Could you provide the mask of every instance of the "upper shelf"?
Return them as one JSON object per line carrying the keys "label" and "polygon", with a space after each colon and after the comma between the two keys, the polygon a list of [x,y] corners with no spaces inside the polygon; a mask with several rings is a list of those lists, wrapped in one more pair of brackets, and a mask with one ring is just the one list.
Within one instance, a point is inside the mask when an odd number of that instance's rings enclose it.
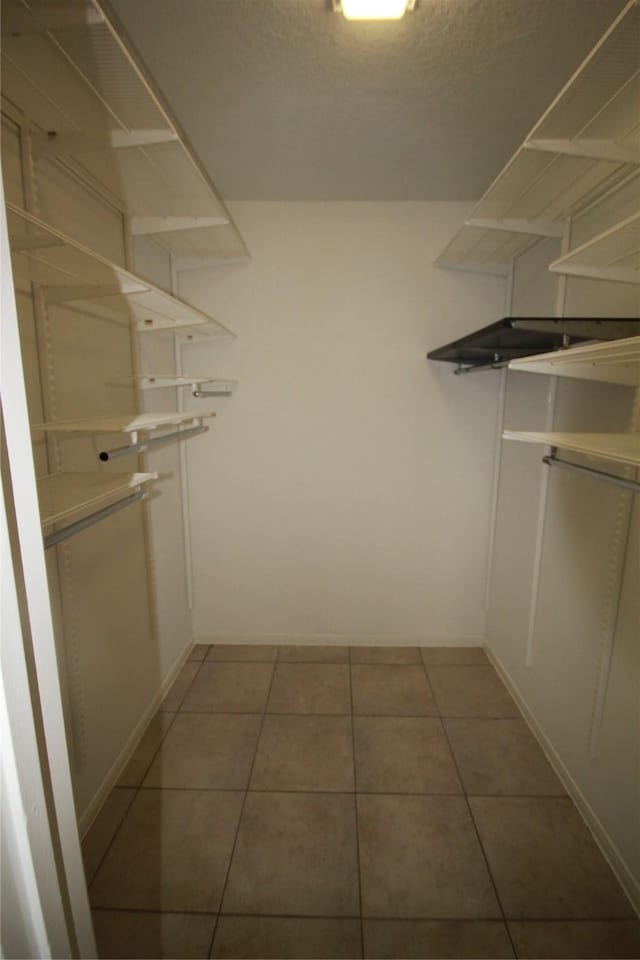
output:
{"label": "upper shelf", "polygon": [[640,213],[636,213],[554,261],[549,267],[551,271],[563,274],[596,279],[638,284],[640,280]]}
{"label": "upper shelf", "polygon": [[535,443],[560,448],[591,457],[595,457],[630,466],[640,467],[640,434],[636,433],[617,434],[611,433],[579,433],[518,431],[504,430],[503,439]]}
{"label": "upper shelf", "polygon": [[157,473],[118,473],[86,472],[84,473],[57,473],[39,479],[37,484],[42,528],[89,509],[103,506],[157,478]]}
{"label": "upper shelf", "polygon": [[[640,321],[626,318],[521,318],[507,317],[428,353],[428,358],[457,364],[459,368],[470,369],[503,365],[507,362],[537,354],[545,354],[564,345],[566,338],[570,341],[611,340],[640,332]],[[556,356],[565,354],[551,354]]]}
{"label": "upper shelf", "polygon": [[[46,304],[70,304],[91,301],[93,310],[107,316],[123,316],[129,321],[133,320],[139,332],[169,331],[192,338],[207,337],[219,338],[236,336],[213,318],[130,272],[11,203],[6,203],[12,260],[23,255],[33,267],[27,279],[37,282],[42,288]],[[16,286],[20,285],[20,275],[16,279]]]}
{"label": "upper shelf", "polygon": [[583,345],[527,358],[514,360],[509,363],[509,368],[517,371],[615,383],[636,387],[640,387],[640,335],[619,340]]}
{"label": "upper shelf", "polygon": [[631,0],[550,106],[511,160],[488,189],[474,209],[470,217],[435,262],[443,267],[507,275],[512,261],[544,237],[562,237],[563,222],[624,178],[640,171],[640,72],[638,68],[638,51],[640,47],[640,0]]}
{"label": "upper shelf", "polygon": [[2,7],[3,46],[2,93],[30,124],[33,161],[53,157],[73,168],[85,178],[95,183],[130,220],[131,233],[149,235],[176,258],[175,267],[194,266],[201,260],[217,262],[248,257],[248,251],[226,207],[164,103],[99,0],[67,0],[63,5],[32,0],[28,6],[20,0],[4,0]]}

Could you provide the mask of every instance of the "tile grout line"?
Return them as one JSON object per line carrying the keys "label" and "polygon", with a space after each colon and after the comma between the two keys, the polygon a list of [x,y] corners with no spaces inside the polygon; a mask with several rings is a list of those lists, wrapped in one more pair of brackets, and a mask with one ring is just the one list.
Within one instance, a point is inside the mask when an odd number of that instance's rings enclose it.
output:
{"label": "tile grout line", "polygon": [[249,793],[249,788],[258,752],[267,712],[267,708],[276,671],[278,660],[278,650],[272,665],[272,671],[262,713],[251,764],[247,778],[233,843],[230,854],[220,897],[216,918],[207,956],[211,957],[213,952],[214,944],[231,871],[235,852],[240,831],[245,807]]}
{"label": "tile grout line", "polygon": [[[465,797],[464,791],[454,792],[406,791],[343,790],[319,789],[302,790],[271,788],[247,788],[246,792],[258,794],[275,793],[289,795],[302,795],[319,794],[335,796],[352,796],[356,794],[360,796],[434,797],[454,799]],[[467,795],[472,799],[493,800],[538,800],[542,799],[551,800],[571,800],[564,795],[550,794],[488,794],[472,793]],[[181,787],[164,785],[160,786],[142,786],[138,789],[148,792],[163,790],[180,792],[237,793],[246,791],[241,787],[211,787],[195,786]],[[136,788],[115,788],[119,789],[131,789],[136,790]]]}
{"label": "tile grout line", "polygon": [[358,896],[360,912],[360,919],[361,955],[364,959],[365,954],[364,931],[362,896],[362,876],[360,852],[359,831],[358,802],[355,733],[355,721],[353,697],[352,668],[351,649],[347,647],[348,653],[349,689],[351,713],[350,719],[351,723],[352,757],[354,791],[353,795],[355,820],[355,832],[358,880]]}
{"label": "tile grout line", "polygon": [[[442,727],[452,760],[463,790],[463,796],[479,846],[497,902],[505,931],[512,949],[514,958],[519,957],[516,949],[498,891],[497,885],[492,872],[490,866],[473,814],[469,799],[465,786],[451,743],[445,724],[441,721]],[[426,665],[423,660],[424,671],[429,682],[429,676]]]}
{"label": "tile grout line", "polygon": [[[117,783],[113,788],[111,792],[116,789],[133,789],[134,793],[106,848],[104,853],[87,884],[88,891],[95,880],[107,857],[116,839],[133,804],[137,798],[139,793],[142,788],[142,784],[164,741],[175,720],[180,708],[185,698],[196,678],[204,661],[201,661],[178,706],[173,713],[173,717],[158,746],[154,752],[151,760],[140,779],[140,781],[135,787],[119,787]],[[190,662],[198,662],[186,659],[180,672]],[[154,717],[163,712],[169,713],[172,711],[162,711],[158,708]],[[90,907],[92,906],[89,897]],[[177,676],[174,684],[178,680]]]}
{"label": "tile grout line", "polygon": [[[585,924],[619,924],[637,927],[639,920],[633,917],[610,917],[584,918],[572,916],[553,917],[527,916],[515,916],[509,918],[505,923],[527,923],[550,924],[568,923]],[[364,914],[364,919],[398,924],[423,922],[428,923],[485,924],[498,924],[502,923],[501,918],[440,916],[396,916],[368,915]],[[226,917],[272,919],[342,920],[357,921],[361,918],[356,915],[311,914],[255,913],[228,912],[220,915]],[[210,917],[217,916],[213,911],[179,910],[155,910],[147,908],[107,907],[95,907],[95,912],[112,913],[143,914],[158,916],[165,914],[181,916]]]}
{"label": "tile grout line", "polygon": [[[439,712],[431,714],[379,713],[355,713],[354,716],[364,718],[391,719],[425,719],[491,721],[517,720],[522,718],[511,715],[448,715]],[[186,715],[198,715],[261,716],[264,711],[232,710],[188,710],[180,709],[180,713]],[[266,711],[267,715],[272,716],[290,717],[305,716],[340,717],[350,717],[351,713],[328,713],[300,711],[294,712]],[[438,711],[438,709],[434,694],[434,702]],[[168,713],[171,711],[158,711]]]}

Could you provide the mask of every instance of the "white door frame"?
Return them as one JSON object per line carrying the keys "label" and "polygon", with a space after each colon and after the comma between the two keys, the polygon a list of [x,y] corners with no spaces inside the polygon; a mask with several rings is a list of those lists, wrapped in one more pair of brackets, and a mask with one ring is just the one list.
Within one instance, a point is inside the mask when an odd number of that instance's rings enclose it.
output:
{"label": "white door frame", "polygon": [[[63,710],[32,451],[2,184],[0,177],[1,334],[0,353],[0,390],[7,469],[4,475],[2,521],[3,617],[1,660],[0,723],[2,731],[3,817],[17,829],[15,851],[23,908],[39,951],[31,955],[96,957],[96,951],[75,810]],[[35,675],[35,694],[30,696],[26,644]],[[38,726],[43,731],[40,744],[37,734]],[[9,532],[16,533],[11,544]]]}

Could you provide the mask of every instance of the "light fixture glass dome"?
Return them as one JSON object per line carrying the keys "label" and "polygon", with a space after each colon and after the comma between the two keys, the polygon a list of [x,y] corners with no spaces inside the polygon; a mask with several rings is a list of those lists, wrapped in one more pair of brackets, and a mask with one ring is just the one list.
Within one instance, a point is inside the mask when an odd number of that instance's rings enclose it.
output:
{"label": "light fixture glass dome", "polygon": [[400,19],[404,14],[408,6],[407,0],[341,0],[341,7],[344,17],[351,20],[372,19]]}

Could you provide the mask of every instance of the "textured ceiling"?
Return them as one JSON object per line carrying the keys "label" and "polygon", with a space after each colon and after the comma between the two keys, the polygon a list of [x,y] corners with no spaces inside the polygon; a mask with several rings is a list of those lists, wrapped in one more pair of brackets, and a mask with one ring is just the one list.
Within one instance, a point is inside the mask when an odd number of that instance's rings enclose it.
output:
{"label": "textured ceiling", "polygon": [[465,200],[478,198],[624,4],[625,0],[420,0],[416,11],[395,22],[348,22],[330,11],[327,0],[111,0],[111,5],[225,199],[274,200]]}

